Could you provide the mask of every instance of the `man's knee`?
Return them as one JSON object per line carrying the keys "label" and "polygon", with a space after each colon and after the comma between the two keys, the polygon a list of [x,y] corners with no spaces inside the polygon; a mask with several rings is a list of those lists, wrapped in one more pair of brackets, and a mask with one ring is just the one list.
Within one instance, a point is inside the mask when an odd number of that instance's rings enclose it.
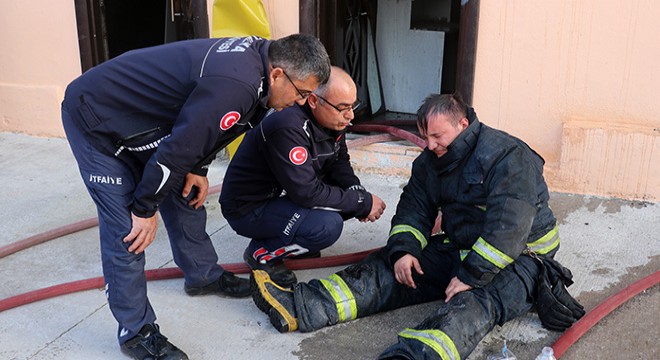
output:
{"label": "man's knee", "polygon": [[327,219],[327,235],[328,239],[335,239],[331,242],[336,242],[339,238],[343,230],[343,226],[344,222],[343,218],[337,213],[330,213]]}
{"label": "man's knee", "polygon": [[[339,238],[343,230],[343,219],[338,213],[327,211],[323,211],[307,218],[306,224],[311,224],[307,228],[306,234],[302,236],[308,239],[311,245],[321,248],[325,248],[334,244]],[[300,230],[298,235],[301,235]]]}

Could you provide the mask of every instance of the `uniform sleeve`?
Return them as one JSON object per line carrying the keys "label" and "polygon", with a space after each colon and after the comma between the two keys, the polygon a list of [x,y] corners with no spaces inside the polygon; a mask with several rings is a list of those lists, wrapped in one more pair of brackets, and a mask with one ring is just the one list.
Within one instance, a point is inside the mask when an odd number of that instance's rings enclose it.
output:
{"label": "uniform sleeve", "polygon": [[372,204],[372,199],[369,193],[361,189],[354,190],[346,189],[323,182],[316,173],[313,167],[309,149],[309,139],[302,130],[291,128],[284,128],[272,133],[268,138],[265,144],[266,148],[265,155],[272,172],[287,194],[294,202],[300,206],[308,208],[321,207],[340,212],[344,215],[359,218],[365,217],[369,214]]}
{"label": "uniform sleeve", "polygon": [[473,287],[482,287],[489,283],[500,270],[514,262],[526,247],[526,243],[536,212],[536,186],[533,165],[523,149],[517,147],[504,156],[495,165],[487,176],[488,192],[486,203],[486,210],[483,232],[474,244],[470,252],[462,263],[457,276],[463,282]]}
{"label": "uniform sleeve", "polygon": [[427,191],[428,174],[425,162],[429,155],[426,150],[413,163],[411,177],[408,183],[404,188],[397,206],[396,212],[392,219],[390,232],[387,245],[388,255],[391,260],[394,254],[404,252],[412,255],[420,260],[422,251],[427,245],[438,211]]}
{"label": "uniform sleeve", "polygon": [[[135,190],[135,199],[132,210],[135,215],[142,217],[149,217],[153,215],[164,198],[174,187],[180,187],[187,173],[192,171],[197,164],[214,150],[215,144],[225,136],[236,136],[240,133],[227,131],[239,120],[241,115],[247,113],[258,100],[255,90],[246,84],[233,79],[218,77],[205,77],[198,80],[195,87],[182,107],[173,127],[171,135],[162,141],[146,165],[140,182]],[[204,173],[200,166],[195,173]]]}
{"label": "uniform sleeve", "polygon": [[353,187],[357,187],[361,188],[361,184],[359,179],[355,174],[350,162],[350,158],[347,147],[345,138],[345,134],[341,134],[340,140],[338,141],[339,147],[337,160],[330,166],[326,176],[329,182],[336,184],[343,189],[347,189]]}

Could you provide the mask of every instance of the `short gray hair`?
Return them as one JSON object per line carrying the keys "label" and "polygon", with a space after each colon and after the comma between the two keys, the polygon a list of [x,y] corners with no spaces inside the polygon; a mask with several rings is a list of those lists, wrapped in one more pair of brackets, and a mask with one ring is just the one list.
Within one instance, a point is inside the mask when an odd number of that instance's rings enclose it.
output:
{"label": "short gray hair", "polygon": [[273,67],[280,67],[285,70],[287,74],[297,79],[304,81],[310,76],[315,76],[321,85],[326,83],[330,75],[330,60],[325,48],[321,42],[314,36],[307,34],[294,34],[283,38],[273,41],[269,48],[269,58],[270,62]]}

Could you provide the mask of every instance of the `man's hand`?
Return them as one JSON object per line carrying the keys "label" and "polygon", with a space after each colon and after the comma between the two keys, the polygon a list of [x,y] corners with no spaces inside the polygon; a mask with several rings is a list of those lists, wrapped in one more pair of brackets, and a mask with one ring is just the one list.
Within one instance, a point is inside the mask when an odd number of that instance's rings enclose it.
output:
{"label": "man's hand", "polygon": [[182,195],[185,198],[189,196],[192,190],[193,186],[197,187],[198,191],[196,195],[193,199],[189,201],[188,205],[192,206],[196,209],[200,208],[203,205],[208,194],[209,183],[207,177],[198,175],[192,173],[188,173],[185,179],[185,183],[183,188]]}
{"label": "man's hand", "polygon": [[382,215],[387,205],[377,196],[372,194],[372,207],[370,212],[368,216],[363,219],[360,219],[361,222],[374,222],[379,219]]}
{"label": "man's hand", "polygon": [[450,282],[445,291],[446,296],[445,303],[449,302],[452,297],[459,293],[464,291],[468,291],[472,289],[472,287],[466,284],[461,281],[456,277],[453,277]]}
{"label": "man's hand", "polygon": [[398,260],[396,262],[394,266],[394,271],[396,280],[401,284],[405,285],[411,288],[416,289],[416,285],[413,280],[412,273],[411,269],[414,268],[417,273],[421,275],[424,274],[417,258],[410,254],[406,254]]}
{"label": "man's hand", "polygon": [[123,240],[124,243],[132,242],[128,249],[129,252],[133,252],[138,255],[142,252],[154,241],[158,224],[157,212],[156,214],[149,218],[141,218],[131,213],[132,223],[132,228],[130,232]]}

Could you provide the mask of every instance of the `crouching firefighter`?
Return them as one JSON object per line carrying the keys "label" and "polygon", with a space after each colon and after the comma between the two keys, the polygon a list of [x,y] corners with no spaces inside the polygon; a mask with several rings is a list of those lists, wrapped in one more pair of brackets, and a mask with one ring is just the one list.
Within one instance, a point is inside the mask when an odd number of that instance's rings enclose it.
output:
{"label": "crouching firefighter", "polygon": [[[252,278],[256,285],[253,291],[254,304],[269,315],[271,323],[281,332],[300,330],[306,332],[380,312],[444,298],[440,308],[415,327],[401,330],[396,343],[380,354],[379,359],[465,359],[485,335],[495,327],[524,314],[535,307],[544,327],[563,332],[585,313],[583,308],[566,290],[572,279],[571,272],[552,259],[559,248],[559,236],[555,218],[548,205],[549,193],[542,175],[543,159],[521,140],[480,123],[473,109],[466,106],[457,95],[430,95],[418,110],[417,126],[428,146],[414,162],[411,177],[402,194],[393,218],[387,246],[355,264],[326,278],[297,284],[292,290],[282,288],[273,283],[266,272],[254,270]],[[432,229],[439,211],[442,215],[441,233],[432,236]]]}

